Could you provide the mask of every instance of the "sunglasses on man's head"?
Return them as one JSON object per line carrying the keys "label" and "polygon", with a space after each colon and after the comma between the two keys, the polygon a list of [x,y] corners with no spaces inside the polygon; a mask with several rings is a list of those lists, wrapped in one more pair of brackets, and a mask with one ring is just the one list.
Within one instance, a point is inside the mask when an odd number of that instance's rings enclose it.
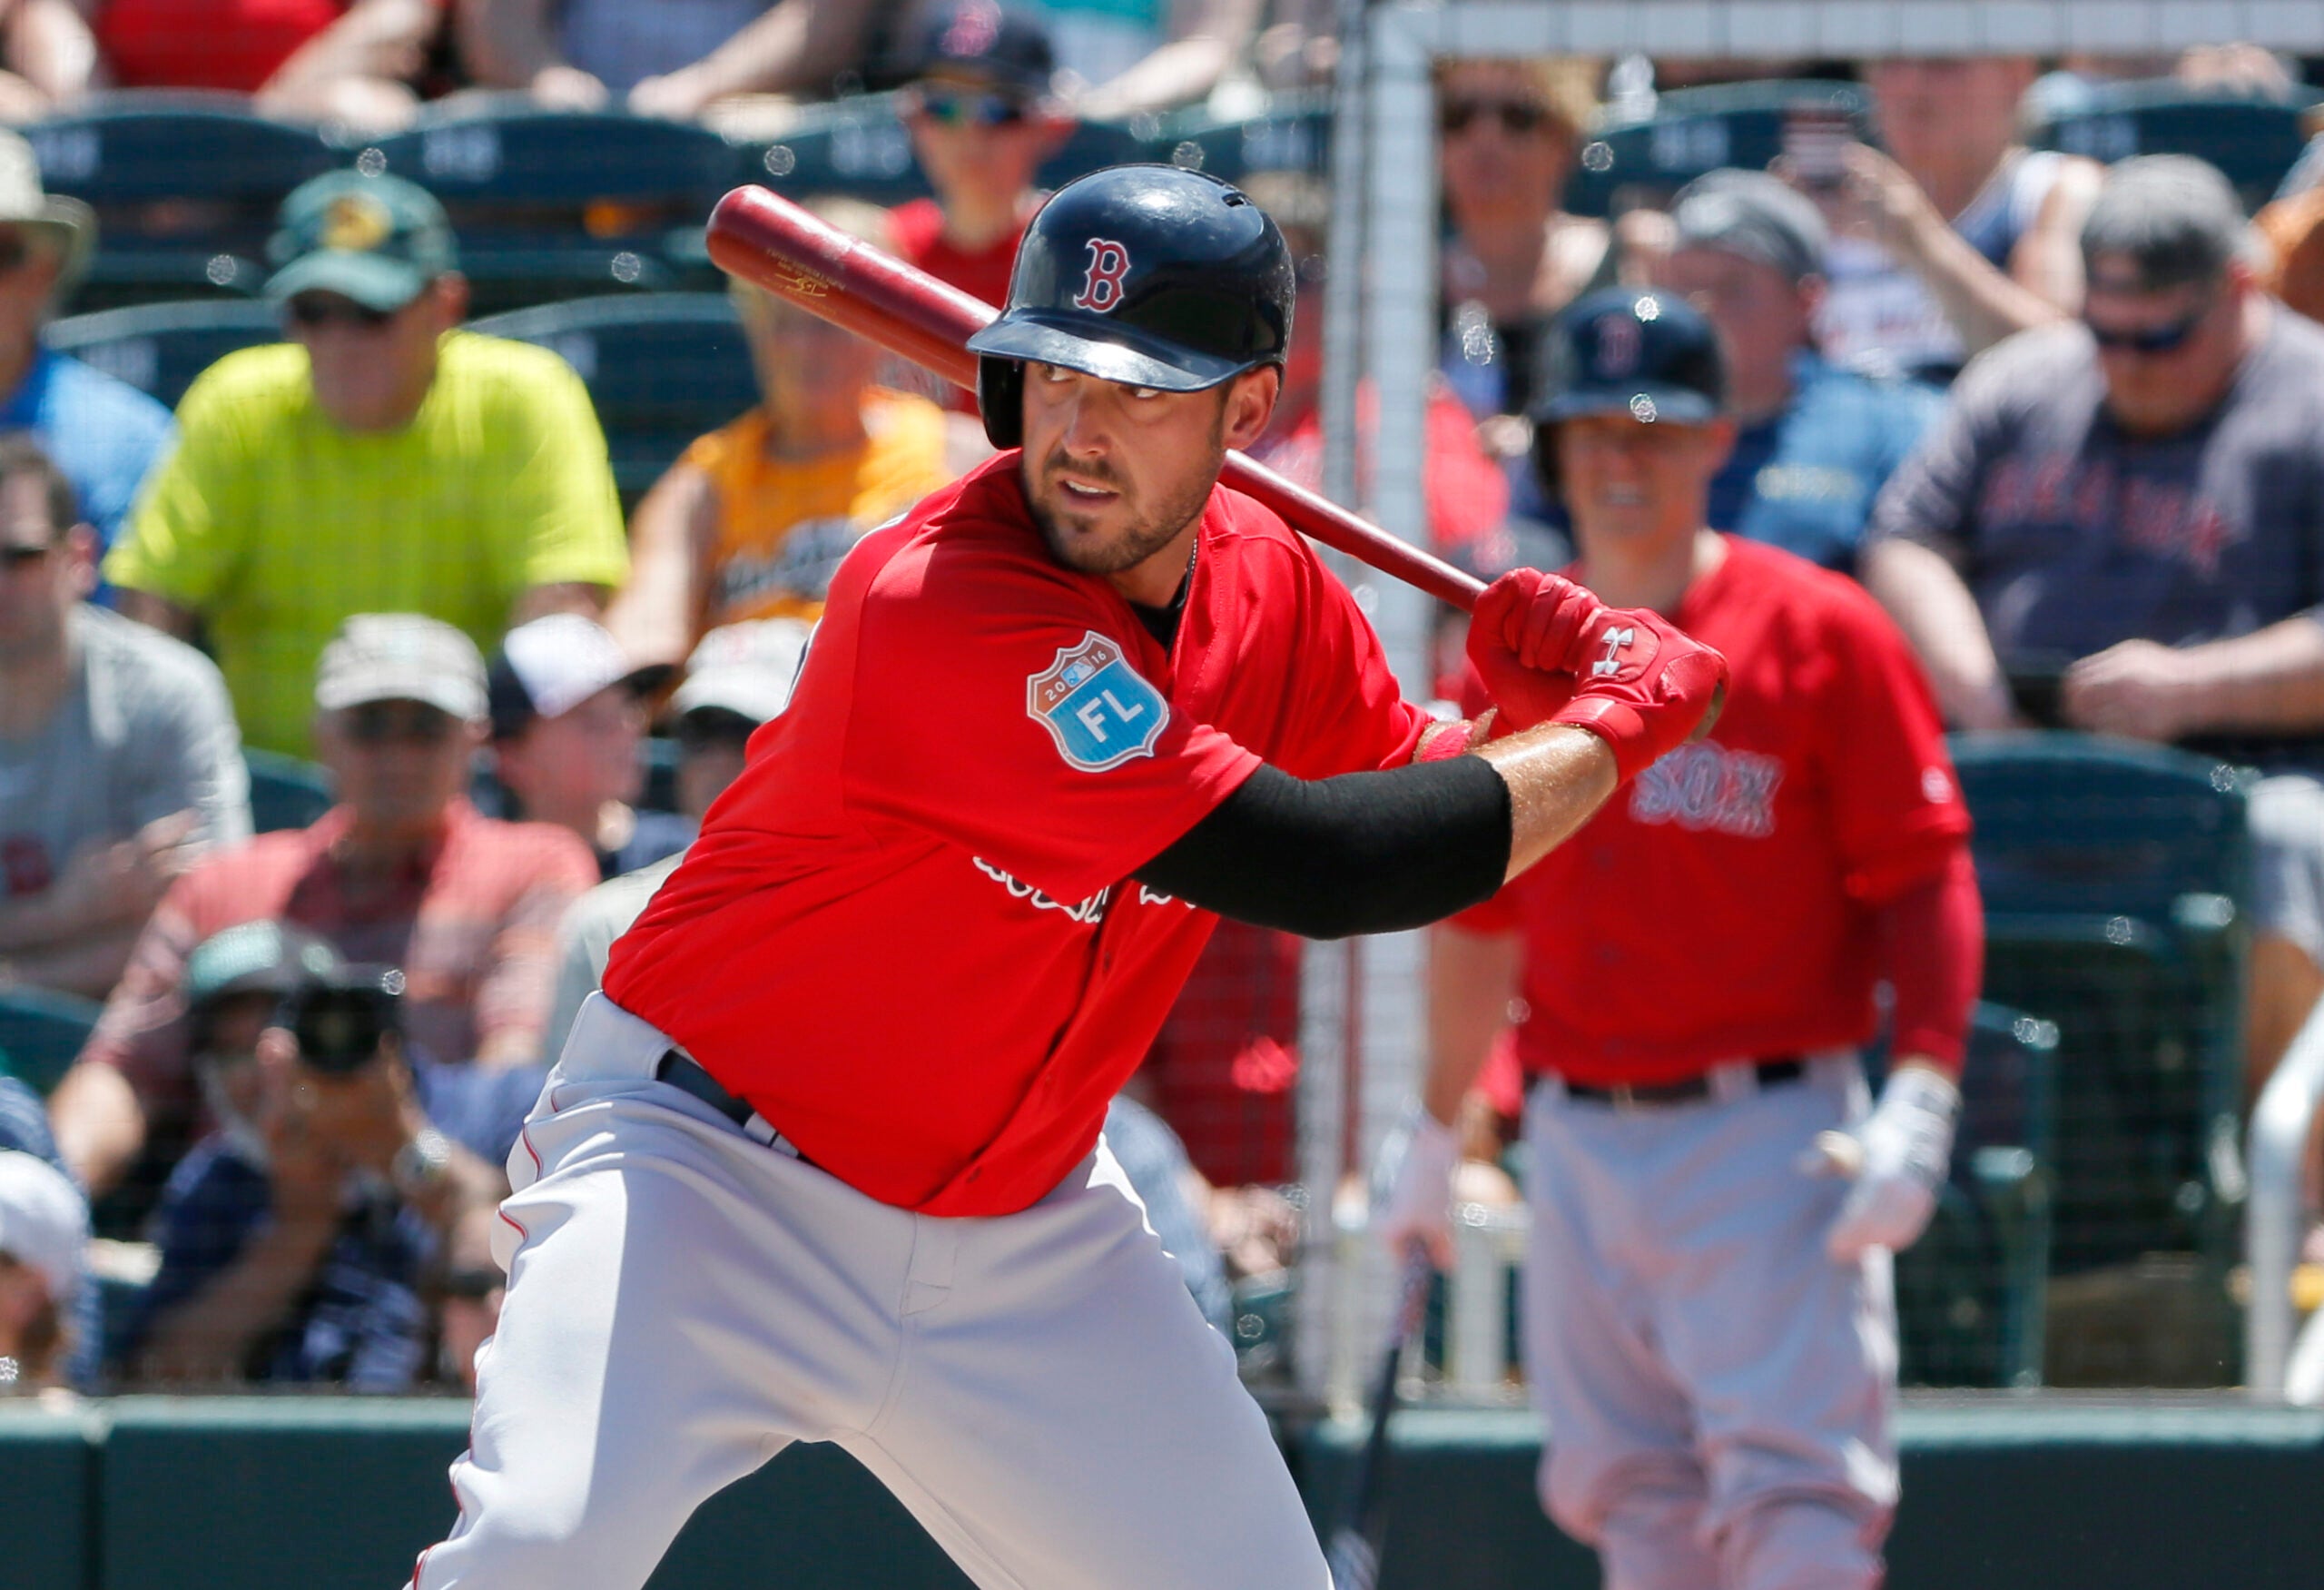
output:
{"label": "sunglasses on man's head", "polygon": [[974,126],[990,128],[1017,124],[1028,119],[1030,108],[1023,100],[996,92],[957,92],[923,89],[919,95],[919,112],[930,120],[947,126]]}
{"label": "sunglasses on man's head", "polygon": [[1510,134],[1526,134],[1540,129],[1548,122],[1548,112],[1544,106],[1530,101],[1471,98],[1446,101],[1440,108],[1439,120],[1442,132],[1457,134],[1464,132],[1482,116],[1491,115],[1498,119],[1503,130]]}
{"label": "sunglasses on man's head", "polygon": [[2150,355],[2161,355],[2176,351],[2187,342],[2212,307],[2208,303],[2197,307],[2177,321],[2152,328],[2134,330],[2104,327],[2084,317],[2084,325],[2099,348]]}
{"label": "sunglasses on man's head", "polygon": [[373,746],[398,740],[431,746],[442,743],[451,735],[455,719],[442,710],[417,703],[368,702],[348,710],[345,720],[347,737],[358,744]]}
{"label": "sunglasses on man's head", "polygon": [[286,316],[292,324],[306,329],[316,329],[340,324],[360,331],[378,331],[395,318],[396,311],[377,310],[335,294],[316,292],[296,294],[285,305]]}

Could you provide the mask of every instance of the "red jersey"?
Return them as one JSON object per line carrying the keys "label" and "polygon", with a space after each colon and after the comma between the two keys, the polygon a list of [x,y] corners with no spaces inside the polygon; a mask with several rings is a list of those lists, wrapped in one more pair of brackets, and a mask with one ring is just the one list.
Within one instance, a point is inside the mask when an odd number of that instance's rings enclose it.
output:
{"label": "red jersey", "polygon": [[99,44],[121,86],[203,88],[254,93],[301,46],[331,25],[349,8],[344,0],[109,0],[97,14],[94,31]]}
{"label": "red jersey", "polygon": [[659,1027],[826,1170],[887,1203],[947,1216],[1011,1213],[1048,1193],[1095,1144],[1108,1102],[1146,1053],[1215,919],[1128,879],[1130,872],[1176,841],[1265,762],[1308,779],[1407,761],[1426,719],[1402,702],[1374,636],[1348,593],[1278,518],[1236,492],[1215,489],[1199,526],[1197,557],[1175,644],[1162,648],[1107,580],[1055,564],[1030,518],[1010,450],[861,542],[842,565],[790,708],[756,733],[743,775],[714,805],[688,857],[613,952],[604,985],[613,1001]]}
{"label": "red jersey", "polygon": [[[899,256],[917,268],[999,310],[1007,304],[1009,281],[1024,223],[981,251],[970,252],[960,250],[942,236],[943,214],[935,200],[923,198],[906,202],[889,212],[891,234]],[[943,400],[953,410],[971,415],[977,412],[975,394],[965,390],[945,384]]]}
{"label": "red jersey", "polygon": [[1855,582],[1770,547],[1726,536],[1725,561],[1689,590],[1671,620],[1728,657],[1732,673],[1724,711],[1709,737],[1670,753],[1618,794],[1587,826],[1494,898],[1455,920],[1473,931],[1524,930],[1527,946],[1517,1052],[1525,1068],[1597,1086],[1673,1081],[1722,1062],[1863,1043],[1875,1033],[1876,943],[1867,925],[1873,909],[1943,874],[1970,829],[1931,693],[1901,634]]}
{"label": "red jersey", "polygon": [[976,253],[962,251],[943,237],[943,213],[935,200],[923,198],[906,202],[889,212],[890,223],[898,255],[919,269],[997,309],[1006,305],[1011,271],[1024,224]]}

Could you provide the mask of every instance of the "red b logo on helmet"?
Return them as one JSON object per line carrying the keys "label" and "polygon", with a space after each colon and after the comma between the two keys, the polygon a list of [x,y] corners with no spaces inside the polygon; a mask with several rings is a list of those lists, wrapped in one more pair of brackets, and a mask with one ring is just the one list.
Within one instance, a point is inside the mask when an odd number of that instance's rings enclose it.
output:
{"label": "red b logo on helmet", "polygon": [[1090,256],[1083,291],[1071,301],[1074,306],[1099,313],[1109,311],[1119,304],[1124,295],[1123,281],[1131,264],[1128,250],[1119,242],[1093,237],[1086,242]]}

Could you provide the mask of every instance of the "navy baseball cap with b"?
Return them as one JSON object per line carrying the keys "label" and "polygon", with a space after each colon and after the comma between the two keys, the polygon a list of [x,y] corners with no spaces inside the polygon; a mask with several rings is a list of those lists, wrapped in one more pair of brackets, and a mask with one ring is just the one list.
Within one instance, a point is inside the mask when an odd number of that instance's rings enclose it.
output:
{"label": "navy baseball cap with b", "polygon": [[1038,98],[1052,93],[1057,69],[1054,47],[1046,21],[1038,12],[993,0],[945,0],[929,13],[905,65],[911,78],[925,79],[940,75],[969,79],[1029,98]]}
{"label": "navy baseball cap with b", "polygon": [[398,177],[338,171],[317,177],[296,188],[283,202],[267,252],[276,270],[264,287],[267,299],[279,304],[303,291],[319,291],[339,293],[371,310],[389,313],[408,305],[434,280],[458,268],[454,234],[441,204],[425,189]]}
{"label": "navy baseball cap with b", "polygon": [[1541,367],[1528,418],[1534,421],[1533,454],[1537,474],[1552,496],[1556,489],[1555,430],[1561,420],[1622,413],[1642,424],[1706,425],[1719,418],[1726,402],[1725,365],[1716,331],[1700,311],[1674,293],[1617,286],[1589,293],[1556,315],[1540,345]]}

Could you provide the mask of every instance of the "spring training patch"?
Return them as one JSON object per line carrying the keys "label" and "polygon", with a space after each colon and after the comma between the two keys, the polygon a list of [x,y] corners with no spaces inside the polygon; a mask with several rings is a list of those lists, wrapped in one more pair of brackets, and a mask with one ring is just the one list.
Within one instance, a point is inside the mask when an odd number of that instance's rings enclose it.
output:
{"label": "spring training patch", "polygon": [[1102,772],[1151,752],[1168,717],[1168,706],[1157,689],[1129,666],[1118,644],[1095,632],[1088,632],[1078,645],[1059,650],[1051,666],[1028,678],[1028,715],[1049,729],[1066,763],[1085,772]]}

